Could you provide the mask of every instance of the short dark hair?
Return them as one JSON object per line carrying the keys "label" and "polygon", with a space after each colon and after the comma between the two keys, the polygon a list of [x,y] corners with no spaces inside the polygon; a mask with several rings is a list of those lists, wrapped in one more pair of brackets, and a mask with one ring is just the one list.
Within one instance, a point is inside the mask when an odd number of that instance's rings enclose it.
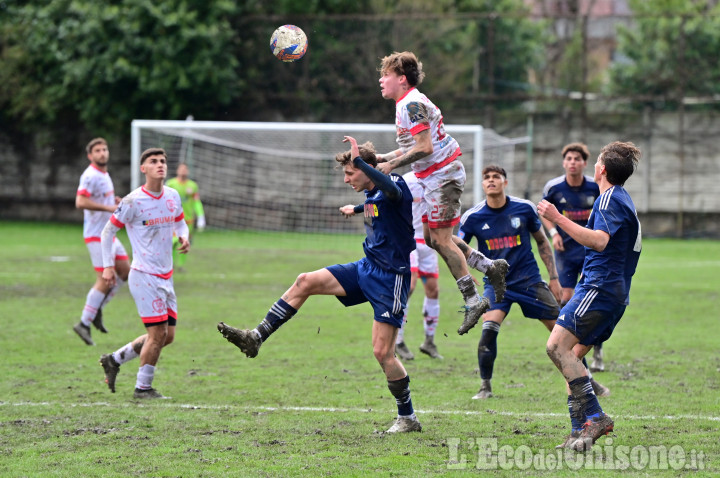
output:
{"label": "short dark hair", "polygon": [[584,143],[574,142],[567,145],[563,147],[561,157],[564,159],[567,152],[571,151],[580,153],[584,161],[587,161],[589,157],[589,151],[587,147]]}
{"label": "short dark hair", "polygon": [[103,145],[107,146],[107,142],[104,138],[100,137],[98,137],[93,139],[87,144],[86,149],[86,153],[89,155],[94,147],[100,144],[105,144]]}
{"label": "short dark hair", "polygon": [[[376,150],[373,144],[368,141],[363,144],[358,146],[360,156],[364,162],[374,167],[378,164],[376,156]],[[336,154],[335,159],[339,163],[339,166],[344,166],[348,164],[351,164],[353,159],[351,151],[347,151]]]}
{"label": "short dark hair", "polygon": [[397,74],[406,76],[409,85],[415,87],[421,84],[426,74],[422,70],[422,62],[420,62],[414,53],[407,51],[402,52],[395,52],[381,59],[381,64],[379,70],[382,76],[389,70]]}
{"label": "short dark hair", "polygon": [[506,180],[508,176],[505,169],[497,165],[493,164],[487,166],[485,166],[482,171],[482,176],[484,177],[487,173],[491,172],[495,172],[501,174]]}
{"label": "short dark hair", "polygon": [[632,142],[621,142],[617,141],[608,144],[601,149],[600,154],[600,159],[605,167],[607,180],[610,184],[622,186],[625,182],[634,172],[637,167],[641,154],[640,149],[635,146]]}
{"label": "short dark hair", "polygon": [[160,148],[149,148],[142,152],[140,160],[140,164],[142,165],[148,157],[156,155],[163,155],[167,160],[167,155],[164,149]]}

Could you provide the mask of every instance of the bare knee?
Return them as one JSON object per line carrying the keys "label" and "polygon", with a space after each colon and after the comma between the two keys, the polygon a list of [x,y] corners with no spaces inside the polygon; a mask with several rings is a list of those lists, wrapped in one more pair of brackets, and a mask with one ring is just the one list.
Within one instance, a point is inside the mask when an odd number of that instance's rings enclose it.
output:
{"label": "bare knee", "polygon": [[167,346],[174,342],[175,334],[173,333],[168,333],[165,338],[164,345],[162,346]]}
{"label": "bare knee", "polygon": [[294,285],[302,295],[309,295],[311,291],[310,292],[312,282],[309,273],[301,273],[296,279]]}

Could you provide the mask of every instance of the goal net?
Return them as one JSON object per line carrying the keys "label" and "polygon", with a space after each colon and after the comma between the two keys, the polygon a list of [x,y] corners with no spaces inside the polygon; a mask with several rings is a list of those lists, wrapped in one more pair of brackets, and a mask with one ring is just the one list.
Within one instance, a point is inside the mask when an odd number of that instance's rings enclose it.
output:
{"label": "goal net", "polygon": [[[168,177],[173,177],[180,162],[188,164],[191,178],[198,183],[209,227],[228,229],[314,233],[358,232],[363,230],[362,221],[347,220],[337,211],[340,206],[364,202],[364,196],[354,191],[343,182],[343,175],[334,158],[335,154],[349,149],[349,145],[341,142],[344,135],[354,136],[360,143],[371,140],[380,154],[397,149],[395,126],[382,124],[346,124],[133,120],[132,125],[132,146],[131,183],[133,189],[140,186],[142,180],[138,161],[142,151],[151,147],[163,147],[168,154],[169,170]],[[458,140],[463,152],[461,158],[468,174],[463,201],[465,209],[482,199],[480,172],[483,164],[496,163],[512,170],[516,141],[499,135],[478,125],[446,125],[447,132]],[[396,171],[401,174],[407,170]]]}

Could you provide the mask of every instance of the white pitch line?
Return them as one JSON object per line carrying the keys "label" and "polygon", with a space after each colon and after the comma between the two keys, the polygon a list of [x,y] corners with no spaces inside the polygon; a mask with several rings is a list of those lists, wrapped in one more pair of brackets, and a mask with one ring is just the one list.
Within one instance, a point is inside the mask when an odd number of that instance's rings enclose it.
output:
{"label": "white pitch line", "polygon": [[[169,408],[201,409],[214,410],[274,411],[287,411],[333,413],[360,413],[387,412],[368,408],[305,407],[301,406],[249,406],[178,404],[165,401],[154,401],[152,406],[161,406]],[[414,413],[430,415],[432,414],[447,415],[491,416],[496,415],[521,418],[529,417],[542,418],[555,418],[568,417],[565,413],[536,412],[519,412],[488,410],[484,411],[464,410],[436,410],[430,409],[426,410],[416,409]],[[80,403],[40,402],[0,402],[0,406],[23,407],[59,406],[72,408],[105,406],[110,407],[141,408],[145,406],[134,402],[113,403],[105,402]],[[642,421],[659,420],[667,420],[671,421],[680,420],[711,421],[720,422],[720,416],[680,414],[681,415],[612,415],[615,419],[638,420]]]}

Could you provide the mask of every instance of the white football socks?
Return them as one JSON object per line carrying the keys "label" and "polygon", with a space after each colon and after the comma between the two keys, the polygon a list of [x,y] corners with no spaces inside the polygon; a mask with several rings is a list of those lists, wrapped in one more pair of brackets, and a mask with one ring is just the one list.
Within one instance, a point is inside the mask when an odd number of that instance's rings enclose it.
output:
{"label": "white football socks", "polygon": [[97,289],[91,288],[87,295],[86,302],[82,312],[81,319],[82,324],[89,327],[93,321],[105,298],[105,294]]}

